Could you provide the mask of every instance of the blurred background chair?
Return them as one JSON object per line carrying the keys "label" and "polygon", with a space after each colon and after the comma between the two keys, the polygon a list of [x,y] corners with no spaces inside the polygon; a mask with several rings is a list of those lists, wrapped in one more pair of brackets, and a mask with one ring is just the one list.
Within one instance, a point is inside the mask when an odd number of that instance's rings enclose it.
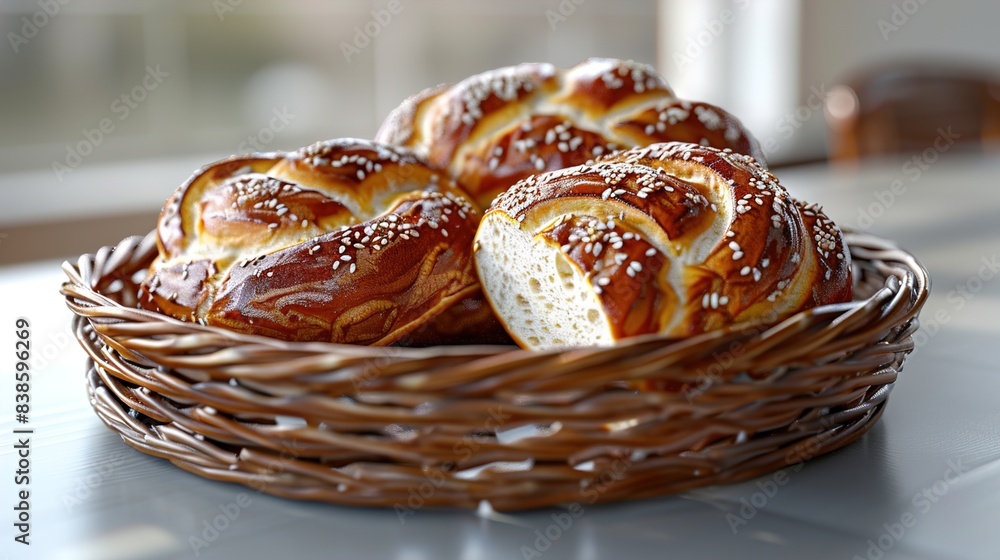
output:
{"label": "blurred background chair", "polygon": [[831,161],[850,162],[869,157],[919,152],[933,147],[937,138],[945,134],[956,136],[954,148],[995,152],[1000,151],[1000,76],[986,71],[945,64],[906,63],[894,65],[886,65],[863,72],[831,89],[826,99],[825,113],[829,127],[829,153]]}

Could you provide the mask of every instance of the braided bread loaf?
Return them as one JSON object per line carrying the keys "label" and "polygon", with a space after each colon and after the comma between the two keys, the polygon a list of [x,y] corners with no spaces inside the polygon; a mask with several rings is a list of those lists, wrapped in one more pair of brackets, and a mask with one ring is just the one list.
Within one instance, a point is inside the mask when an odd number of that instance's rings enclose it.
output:
{"label": "braided bread loaf", "polygon": [[[758,143],[735,117],[714,105],[678,99],[663,78],[647,65],[612,59],[591,59],[567,70],[560,70],[547,63],[527,63],[478,74],[453,85],[439,85],[407,99],[388,116],[375,136],[376,141],[412,148],[434,166],[445,169],[482,208],[488,207],[495,197],[520,180],[536,174],[582,164],[592,158],[620,149],[676,140],[727,148],[764,160]],[[443,313],[440,320],[420,328],[406,342],[421,345],[454,342],[503,343],[508,337],[479,292]],[[458,332],[442,332],[439,326],[462,326]]]}
{"label": "braided bread loaf", "polygon": [[725,150],[684,143],[668,143],[622,151],[588,164],[530,177],[499,196],[484,216],[475,241],[476,263],[484,290],[505,327],[521,345],[534,348],[608,344],[625,337],[649,333],[686,336],[737,322],[776,321],[811,306],[847,301],[851,298],[851,260],[840,231],[816,206],[806,206],[790,198],[775,178],[752,158]]}
{"label": "braided bread loaf", "polygon": [[158,231],[159,254],[141,285],[140,305],[185,320],[284,339],[382,345],[392,343],[478,289],[470,248],[480,216],[458,188],[410,152],[357,139],[326,141],[289,154],[258,154],[230,158],[197,171],[168,201],[160,217]]}
{"label": "braided bread loaf", "polygon": [[375,136],[376,141],[411,147],[432,165],[445,169],[485,209],[494,197],[521,179],[537,173],[574,166],[613,150],[669,141],[683,141],[731,149],[764,160],[757,142],[734,116],[710,104],[678,99],[663,78],[647,65],[612,59],[591,59],[565,71],[548,64],[531,63],[498,69],[470,77],[454,85],[444,85],[424,91],[410,98],[391,113]]}

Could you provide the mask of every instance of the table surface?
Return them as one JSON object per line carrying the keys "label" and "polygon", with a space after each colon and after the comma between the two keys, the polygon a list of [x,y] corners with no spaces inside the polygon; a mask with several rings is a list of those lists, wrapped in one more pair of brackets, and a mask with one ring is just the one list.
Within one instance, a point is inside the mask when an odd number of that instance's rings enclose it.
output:
{"label": "table surface", "polygon": [[[880,422],[853,445],[788,470],[779,487],[773,474],[735,485],[711,487],[674,496],[602,506],[589,506],[564,529],[555,524],[556,509],[505,515],[478,515],[472,512],[419,510],[401,522],[394,511],[340,507],[275,498],[238,485],[205,480],[127,446],[91,412],[84,386],[84,354],[68,332],[70,315],[57,291],[63,278],[57,261],[0,268],[0,340],[13,349],[15,317],[27,317],[32,323],[33,352],[31,435],[31,546],[13,542],[14,472],[16,463],[12,416],[13,378],[3,383],[0,465],[3,540],[0,550],[5,558],[74,559],[276,558],[290,555],[411,560],[514,558],[743,558],[1000,559],[1000,379],[996,355],[1000,332],[1000,281],[994,268],[1000,249],[1000,159],[947,154],[936,162],[882,162],[851,170],[815,165],[779,170],[779,179],[796,197],[822,203],[841,225],[856,225],[895,240],[922,259],[933,279],[932,295],[922,314],[924,340],[908,359]],[[229,523],[217,519],[227,508],[240,514]],[[2,372],[11,372],[14,356],[0,358]],[[223,531],[205,530],[214,520]]]}

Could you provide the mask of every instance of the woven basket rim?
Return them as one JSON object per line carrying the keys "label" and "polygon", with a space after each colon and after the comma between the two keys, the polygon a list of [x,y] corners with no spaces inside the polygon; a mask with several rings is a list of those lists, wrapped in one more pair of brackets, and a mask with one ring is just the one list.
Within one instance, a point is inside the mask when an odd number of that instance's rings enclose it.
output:
{"label": "woven basket rim", "polygon": [[[127,314],[131,320],[151,324],[159,323],[173,328],[215,335],[242,346],[253,346],[291,353],[318,354],[332,354],[361,358],[388,358],[412,360],[442,356],[469,357],[493,354],[517,354],[537,356],[557,356],[571,354],[575,351],[596,348],[586,346],[540,350],[520,348],[512,345],[487,345],[479,344],[418,347],[388,346],[366,346],[326,342],[301,342],[280,340],[260,335],[239,333],[218,327],[187,322],[147,309],[126,307],[97,291],[82,270],[91,270],[94,261],[104,253],[111,253],[124,245],[150,245],[155,242],[156,231],[144,236],[130,236],[117,245],[102,247],[98,252],[81,255],[76,263],[64,261],[62,268],[68,279],[60,288],[60,293],[68,299],[84,295]],[[655,333],[629,337],[606,347],[623,348],[648,345],[652,343],[682,347],[703,344],[726,337],[750,332],[765,337],[767,330],[810,321],[810,317],[822,315],[846,315],[870,302],[873,296],[865,299],[819,306],[801,311],[777,322],[750,322],[737,324],[687,337],[671,337]],[[909,319],[917,314],[929,296],[930,278],[925,268],[915,256],[902,250],[893,242],[870,234],[845,229],[844,233],[849,247],[852,241],[863,239],[870,244],[879,245],[882,250],[898,252],[899,262],[906,264],[914,286],[910,311],[904,319]]]}

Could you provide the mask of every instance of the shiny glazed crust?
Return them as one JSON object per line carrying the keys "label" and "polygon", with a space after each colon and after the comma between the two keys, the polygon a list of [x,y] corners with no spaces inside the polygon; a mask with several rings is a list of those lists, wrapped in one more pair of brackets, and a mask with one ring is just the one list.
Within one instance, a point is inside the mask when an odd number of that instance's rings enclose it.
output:
{"label": "shiny glazed crust", "polygon": [[292,153],[257,154],[232,158],[204,167],[176,191],[161,213],[158,229],[159,255],[141,286],[139,305],[184,320],[288,340],[383,345],[393,343],[456,302],[478,291],[470,249],[480,216],[458,188],[407,150],[384,146],[364,140],[344,139],[322,142]]}
{"label": "shiny glazed crust", "polygon": [[840,230],[817,206],[805,205],[791,198],[775,177],[749,156],[688,143],[665,143],[620,152],[583,165],[527,178],[500,196],[485,214],[476,239],[476,261],[484,290],[505,327],[521,345],[536,348],[608,344],[625,337],[649,333],[685,336],[739,322],[774,322],[808,307],[851,300],[851,260]]}
{"label": "shiny glazed crust", "polygon": [[441,85],[412,96],[391,113],[376,135],[376,141],[413,148],[433,165],[447,170],[483,209],[499,194],[519,180],[538,173],[574,166],[611,151],[669,141],[683,141],[730,149],[764,161],[758,143],[735,117],[714,105],[678,99],[663,78],[647,65],[613,59],[590,59],[565,71],[548,64],[528,63],[481,73],[453,85]]}

